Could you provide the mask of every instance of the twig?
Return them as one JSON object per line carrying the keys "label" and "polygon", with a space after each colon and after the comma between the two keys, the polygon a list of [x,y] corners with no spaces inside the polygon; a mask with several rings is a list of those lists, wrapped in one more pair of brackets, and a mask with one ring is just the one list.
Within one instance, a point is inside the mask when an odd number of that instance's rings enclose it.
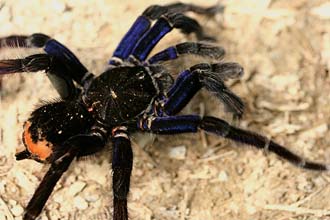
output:
{"label": "twig", "polygon": [[295,203],[291,204],[291,206],[294,206],[298,207],[303,204],[307,202],[307,201],[311,199],[318,194],[323,190],[325,189],[323,188],[321,188],[317,190],[301,200],[300,200]]}
{"label": "twig", "polygon": [[282,205],[274,204],[272,205],[265,205],[265,207],[264,208],[268,210],[278,210],[290,212],[302,215],[311,214],[309,215],[314,215],[318,217],[321,217],[330,215],[330,210],[317,209],[313,209],[301,207],[299,207],[292,205]]}
{"label": "twig", "polygon": [[200,159],[197,161],[206,162],[207,162],[220,159],[226,157],[232,156],[236,156],[237,154],[237,152],[232,150],[221,154],[220,154],[213,156],[212,156],[205,158]]}

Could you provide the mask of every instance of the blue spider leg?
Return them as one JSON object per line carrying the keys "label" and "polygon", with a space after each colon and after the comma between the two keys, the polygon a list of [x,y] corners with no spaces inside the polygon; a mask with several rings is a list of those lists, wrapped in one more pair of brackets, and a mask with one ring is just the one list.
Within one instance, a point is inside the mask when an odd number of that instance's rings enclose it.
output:
{"label": "blue spider leg", "polygon": [[153,64],[161,62],[163,62],[176,59],[181,56],[184,55],[194,55],[198,56],[205,57],[217,60],[221,60],[224,56],[225,54],[225,50],[221,47],[215,46],[208,44],[193,42],[184,42],[168,48],[154,55],[146,61],[146,64]]}
{"label": "blue spider leg", "polygon": [[139,41],[134,48],[130,57],[133,62],[136,60],[140,61],[144,61],[151,51],[162,38],[174,28],[180,29],[185,34],[195,33],[199,41],[200,40],[214,40],[213,38],[208,36],[204,34],[203,29],[197,21],[182,14],[167,14],[162,17],[158,19],[158,20],[151,29],[147,31]]}
{"label": "blue spider leg", "polygon": [[144,118],[137,121],[137,126],[141,131],[167,135],[183,133],[194,133],[201,129],[205,131],[242,144],[252,146],[258,149],[272,152],[291,163],[302,168],[313,170],[329,170],[329,165],[308,161],[275,142],[263,136],[256,133],[233,126],[221,119],[209,116],[201,117],[197,115],[180,115],[178,116],[159,117],[153,118],[154,117]]}
{"label": "blue spider leg", "polygon": [[109,61],[108,63],[115,66],[119,65],[122,61],[122,60],[126,60],[129,56],[135,45],[135,44],[150,27],[151,25],[151,20],[145,16],[141,15],[137,19],[129,30],[122,39],[114,52],[112,57]]}
{"label": "blue spider leg", "polygon": [[114,199],[113,202],[114,206],[113,219],[128,219],[127,202],[127,197],[129,192],[130,180],[131,173],[133,164],[133,154],[131,146],[131,142],[128,136],[126,127],[119,127],[114,129],[113,128],[112,141],[113,145],[112,152],[112,160],[113,182],[112,186],[113,190],[113,195]]}
{"label": "blue spider leg", "polygon": [[199,80],[199,78],[197,74],[192,74],[190,70],[185,70],[179,75],[177,79],[173,85],[169,90],[167,94],[168,98],[164,100],[165,102],[163,106],[163,111],[168,115],[174,115],[181,111],[193,97],[202,87],[202,85]]}
{"label": "blue spider leg", "polygon": [[83,86],[86,81],[92,77],[92,74],[88,71],[86,67],[84,67],[76,56],[66,47],[64,45],[44,34],[39,33],[35,33],[30,36],[18,35],[14,35],[2,38],[0,38],[0,48],[11,48],[15,47],[24,48],[42,48],[47,54],[57,58],[65,65],[67,70],[67,74],[75,81],[79,84]]}
{"label": "blue spider leg", "polygon": [[196,93],[203,87],[213,94],[224,103],[227,110],[234,113],[234,116],[241,117],[244,110],[244,105],[241,99],[232,92],[225,86],[224,81],[230,78],[237,78],[243,74],[243,70],[241,66],[235,63],[224,63],[208,64],[204,63],[202,64],[198,64],[182,72],[167,93],[167,97],[168,97],[163,105],[163,111],[168,115],[174,115],[181,111]]}
{"label": "blue spider leg", "polygon": [[47,54],[36,54],[29,56],[22,59],[18,59],[0,60],[0,75],[27,72],[32,72],[45,71],[50,80],[55,88],[58,92],[62,99],[67,100],[71,99],[75,97],[77,93],[77,89],[74,84],[71,78],[67,73],[69,71],[66,66],[62,62],[62,61],[55,57],[51,56]]}
{"label": "blue spider leg", "polygon": [[182,13],[188,11],[190,11],[201,14],[205,14],[211,16],[215,15],[216,13],[223,12],[223,6],[217,5],[207,8],[205,8],[190,4],[178,3],[171,4],[162,6],[157,5],[153,5],[147,8],[136,20],[129,30],[125,35],[118,45],[113,54],[113,57],[109,60],[109,64],[115,66],[119,65],[122,61],[127,59],[132,52],[137,43],[144,33],[150,29],[151,21],[159,19],[163,15],[170,13]]}
{"label": "blue spider leg", "polygon": [[158,134],[167,134],[190,133],[194,133],[198,131],[198,124],[199,126],[201,120],[200,116],[196,115],[181,115],[177,116],[157,117],[152,117],[144,119],[144,118],[138,120],[137,123],[137,127],[142,131],[150,132]]}

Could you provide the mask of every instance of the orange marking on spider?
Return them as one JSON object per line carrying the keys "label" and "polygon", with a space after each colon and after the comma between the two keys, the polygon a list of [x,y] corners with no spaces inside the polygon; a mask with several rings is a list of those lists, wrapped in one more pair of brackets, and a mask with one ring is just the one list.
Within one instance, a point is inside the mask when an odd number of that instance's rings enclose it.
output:
{"label": "orange marking on spider", "polygon": [[24,144],[25,144],[28,151],[33,155],[37,156],[41,161],[45,161],[52,153],[52,144],[49,142],[45,140],[39,140],[36,142],[33,141],[29,129],[31,125],[31,122],[27,121],[24,126],[24,134],[23,132]]}

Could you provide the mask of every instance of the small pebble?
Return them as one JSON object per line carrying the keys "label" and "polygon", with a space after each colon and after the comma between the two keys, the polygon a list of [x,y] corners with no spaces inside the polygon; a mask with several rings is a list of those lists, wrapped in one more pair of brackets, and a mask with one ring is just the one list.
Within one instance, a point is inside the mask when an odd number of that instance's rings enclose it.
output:
{"label": "small pebble", "polygon": [[58,203],[62,203],[64,199],[64,193],[60,192],[56,193],[55,193],[53,197],[53,200]]}
{"label": "small pebble", "polygon": [[91,203],[93,203],[100,199],[101,194],[102,196],[102,192],[100,192],[100,190],[97,186],[93,184],[94,185],[89,185],[85,187],[81,196],[88,202]]}
{"label": "small pebble", "polygon": [[69,188],[68,191],[68,195],[70,196],[74,196],[78,193],[82,191],[82,190],[86,185],[86,183],[81,181],[76,181],[78,182],[74,182]]}
{"label": "small pebble", "polygon": [[14,206],[17,204],[17,201],[11,199],[8,201],[9,205]]}
{"label": "small pebble", "polygon": [[222,182],[224,182],[228,181],[228,176],[226,172],[225,171],[221,171],[218,176],[218,179]]}
{"label": "small pebble", "polygon": [[174,147],[170,149],[169,153],[169,157],[173,159],[182,160],[184,160],[186,156],[186,147],[184,146],[176,146],[178,147]]}
{"label": "small pebble", "polygon": [[326,2],[328,3],[325,3],[316,7],[312,8],[311,11],[312,14],[317,16],[321,19],[327,20],[325,19],[330,19],[330,13],[329,15],[330,6],[330,2]]}
{"label": "small pebble", "polygon": [[86,197],[85,195],[85,200],[88,202],[95,202],[100,199],[99,195],[87,195]]}
{"label": "small pebble", "polygon": [[74,206],[80,210],[84,210],[88,208],[88,203],[80,196],[76,196],[74,199]]}
{"label": "small pebble", "polygon": [[11,212],[13,215],[17,217],[17,216],[21,216],[22,215],[24,211],[23,207],[19,205],[15,205],[12,209],[11,207]]}

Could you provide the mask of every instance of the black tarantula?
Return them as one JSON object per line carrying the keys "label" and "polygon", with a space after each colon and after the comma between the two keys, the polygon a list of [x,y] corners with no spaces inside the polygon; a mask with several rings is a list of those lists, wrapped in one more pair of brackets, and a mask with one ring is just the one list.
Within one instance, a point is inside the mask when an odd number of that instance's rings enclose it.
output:
{"label": "black tarantula", "polygon": [[[113,220],[128,220],[127,202],[133,161],[130,135],[135,132],[148,132],[167,135],[191,132],[196,132],[200,129],[231,140],[275,153],[282,158],[300,167],[313,170],[329,170],[329,166],[319,163],[309,162],[269,139],[256,133],[233,126],[221,119],[210,116],[188,115],[177,115],[202,87],[214,94],[237,119],[243,115],[243,102],[223,82],[230,78],[237,78],[243,74],[243,69],[238,63],[225,63],[220,61],[225,52],[222,48],[205,43],[187,42],[172,46],[148,58],[150,52],[162,38],[174,28],[180,29],[184,34],[194,33],[198,40],[213,40],[206,35],[198,22],[183,14],[189,11],[210,16],[220,12],[224,9],[219,6],[205,8],[190,4],[175,3],[163,6],[155,5],[149,7],[140,15],[119,44],[108,64],[107,70],[97,77],[87,70],[70,50],[57,41],[44,34],[37,33],[30,36],[15,35],[1,38],[0,47],[43,48],[45,53],[31,55],[22,59],[0,60],[0,74],[10,74],[20,72],[30,72],[45,71],[62,100],[43,105],[32,112],[31,116],[24,124],[23,141],[26,149],[16,154],[16,160],[31,159],[51,165],[27,206],[23,219],[32,220],[38,217],[57,182],[75,158],[93,154],[104,148],[108,142],[112,141],[113,203]],[[201,63],[182,71],[174,81],[162,63],[188,54],[193,54],[219,61],[215,63]]]}

